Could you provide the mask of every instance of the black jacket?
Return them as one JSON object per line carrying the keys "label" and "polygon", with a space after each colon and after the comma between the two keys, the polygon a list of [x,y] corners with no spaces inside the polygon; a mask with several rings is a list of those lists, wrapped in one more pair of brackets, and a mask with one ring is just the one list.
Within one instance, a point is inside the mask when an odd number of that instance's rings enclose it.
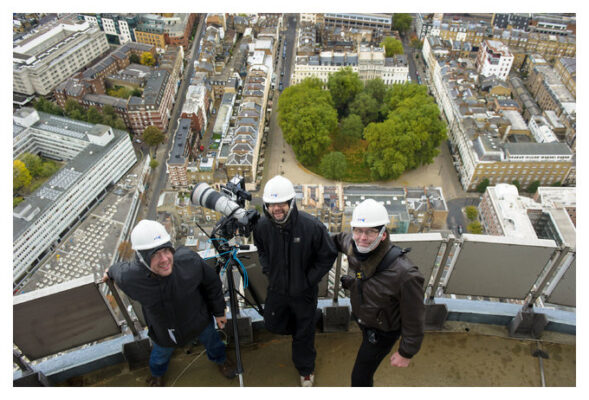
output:
{"label": "black jacket", "polygon": [[364,261],[358,259],[354,250],[355,246],[351,233],[341,233],[333,237],[339,251],[347,255],[349,268],[356,272],[362,272],[366,278],[361,282],[361,293],[358,279],[354,280],[349,288],[352,311],[358,322],[367,327],[389,332],[401,330],[401,341],[399,347],[399,355],[409,359],[419,351],[424,335],[425,310],[423,285],[424,279],[418,268],[404,255],[398,257],[391,265],[376,273],[376,269],[393,244],[387,239],[379,244]]}
{"label": "black jacket", "polygon": [[316,287],[322,278],[331,268],[337,256],[337,251],[324,225],[314,217],[302,211],[298,211],[294,203],[288,220],[283,226],[275,223],[267,213],[258,222],[254,231],[254,242],[258,250],[258,254],[263,273],[268,277],[270,290],[286,295],[295,296]]}
{"label": "black jacket", "polygon": [[159,345],[165,347],[183,346],[198,336],[211,321],[213,316],[224,316],[225,305],[221,282],[214,269],[206,264],[198,254],[185,247],[180,247],[175,251],[172,273],[165,278],[152,273],[136,259],[131,262],[123,262],[115,264],[108,270],[108,274],[127,295],[140,303],[149,331],[150,338]]}

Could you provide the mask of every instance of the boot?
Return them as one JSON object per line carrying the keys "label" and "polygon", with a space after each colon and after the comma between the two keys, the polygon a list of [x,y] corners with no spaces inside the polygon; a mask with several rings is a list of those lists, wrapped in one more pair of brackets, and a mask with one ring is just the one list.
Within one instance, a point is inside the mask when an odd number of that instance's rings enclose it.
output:
{"label": "boot", "polygon": [[157,376],[159,377],[153,376],[151,376],[147,378],[146,381],[147,386],[158,387],[164,387],[163,376]]}
{"label": "boot", "polygon": [[223,364],[218,364],[219,371],[227,378],[230,379],[234,378],[237,374],[236,368],[235,365],[232,360],[231,360],[228,356]]}

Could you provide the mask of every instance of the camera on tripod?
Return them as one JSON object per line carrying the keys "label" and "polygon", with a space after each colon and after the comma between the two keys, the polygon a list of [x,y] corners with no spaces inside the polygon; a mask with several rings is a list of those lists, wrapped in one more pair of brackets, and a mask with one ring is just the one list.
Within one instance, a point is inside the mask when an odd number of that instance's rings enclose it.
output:
{"label": "camera on tripod", "polygon": [[250,235],[260,215],[255,209],[245,210],[245,200],[250,201],[252,197],[250,193],[245,190],[245,179],[237,174],[225,186],[221,186],[221,192],[217,192],[204,182],[197,185],[194,189],[191,195],[191,202],[195,205],[205,207],[225,215],[214,228],[213,232],[228,240],[237,235],[246,237]]}

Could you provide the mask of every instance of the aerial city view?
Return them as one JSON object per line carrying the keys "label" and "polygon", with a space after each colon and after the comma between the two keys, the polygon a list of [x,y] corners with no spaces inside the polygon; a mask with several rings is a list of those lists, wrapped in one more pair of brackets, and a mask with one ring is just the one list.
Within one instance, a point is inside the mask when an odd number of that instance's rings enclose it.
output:
{"label": "aerial city view", "polygon": [[313,386],[576,387],[576,13],[225,13],[13,13],[13,386],[163,386],[268,387]]}

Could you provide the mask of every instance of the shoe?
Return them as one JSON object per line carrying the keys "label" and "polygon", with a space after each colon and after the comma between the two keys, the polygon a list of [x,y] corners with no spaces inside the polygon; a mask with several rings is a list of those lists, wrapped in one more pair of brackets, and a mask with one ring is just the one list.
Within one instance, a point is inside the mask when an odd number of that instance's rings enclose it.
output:
{"label": "shoe", "polygon": [[151,376],[147,378],[146,381],[147,386],[158,387],[164,387],[163,376],[157,376],[159,377],[153,376]]}
{"label": "shoe", "polygon": [[302,376],[300,376],[300,385],[303,387],[313,387],[314,381],[314,375],[312,372],[310,375]]}
{"label": "shoe", "polygon": [[222,364],[218,364],[219,371],[227,378],[230,379],[234,378],[237,374],[236,368],[233,362],[233,361],[226,357],[226,361]]}

